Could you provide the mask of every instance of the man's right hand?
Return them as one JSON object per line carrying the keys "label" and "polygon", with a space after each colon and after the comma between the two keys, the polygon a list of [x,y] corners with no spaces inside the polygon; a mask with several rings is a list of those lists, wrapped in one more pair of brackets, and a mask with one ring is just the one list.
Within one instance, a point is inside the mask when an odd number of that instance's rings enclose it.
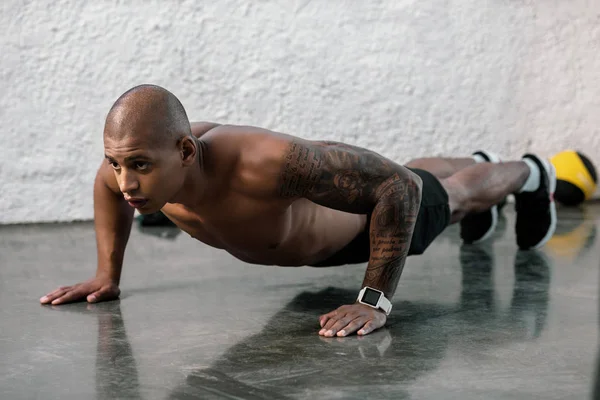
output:
{"label": "man's right hand", "polygon": [[120,290],[117,284],[110,279],[96,277],[84,282],[71,286],[61,287],[41,298],[40,301],[43,304],[48,304],[57,305],[70,302],[80,301],[86,299],[88,303],[93,303],[117,299],[120,294]]}

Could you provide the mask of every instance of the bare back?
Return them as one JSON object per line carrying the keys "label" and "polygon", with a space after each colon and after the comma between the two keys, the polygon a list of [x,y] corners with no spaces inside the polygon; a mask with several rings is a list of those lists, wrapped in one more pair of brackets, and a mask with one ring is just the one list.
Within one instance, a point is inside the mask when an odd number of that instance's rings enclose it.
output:
{"label": "bare back", "polygon": [[287,266],[299,266],[314,263],[326,258],[345,246],[365,227],[366,215],[348,213],[322,206],[303,198],[291,200],[278,195],[279,177],[285,162],[285,152],[290,142],[290,136],[256,128],[233,126],[209,126],[196,128],[194,133],[200,140],[205,150],[205,171],[208,176],[208,190],[212,191],[207,200],[193,209],[177,204],[166,204],[161,211],[180,228],[198,240],[214,247],[224,249],[237,258],[250,263]]}

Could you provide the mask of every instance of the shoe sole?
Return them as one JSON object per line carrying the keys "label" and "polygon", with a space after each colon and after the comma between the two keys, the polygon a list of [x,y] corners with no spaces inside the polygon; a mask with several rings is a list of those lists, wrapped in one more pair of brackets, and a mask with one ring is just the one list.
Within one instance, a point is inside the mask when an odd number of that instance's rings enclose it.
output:
{"label": "shoe sole", "polygon": [[538,249],[544,246],[548,240],[552,237],[554,233],[556,228],[557,220],[556,207],[554,199],[554,193],[556,189],[556,171],[554,167],[551,163],[546,160],[540,160],[545,164],[550,180],[550,185],[549,190],[552,197],[552,200],[550,204],[551,224],[549,229],[543,239],[534,246],[531,247],[531,249]]}
{"label": "shoe sole", "polygon": [[489,229],[486,232],[481,238],[472,242],[472,244],[477,244],[482,242],[486,240],[492,236],[496,229],[498,221],[498,209],[496,205],[489,209],[492,214],[492,222]]}

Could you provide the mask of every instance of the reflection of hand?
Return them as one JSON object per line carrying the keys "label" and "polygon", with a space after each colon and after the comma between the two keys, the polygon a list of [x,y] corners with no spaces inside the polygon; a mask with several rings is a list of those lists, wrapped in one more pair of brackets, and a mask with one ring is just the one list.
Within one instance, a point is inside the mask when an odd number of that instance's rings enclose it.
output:
{"label": "reflection of hand", "polygon": [[84,299],[91,303],[103,301],[113,300],[119,297],[120,293],[120,289],[116,283],[110,279],[96,277],[84,282],[71,286],[61,287],[41,298],[40,301],[43,304],[49,304],[56,305],[76,301],[80,301]]}
{"label": "reflection of hand", "polygon": [[393,337],[388,329],[384,328],[372,333],[372,334],[367,337],[363,335],[355,338],[339,337],[327,338],[320,335],[320,339],[324,342],[332,346],[337,346],[346,351],[352,349],[356,349],[361,359],[383,358],[393,342]]}
{"label": "reflection of hand", "polygon": [[363,304],[355,303],[355,304],[342,306],[332,312],[322,315],[319,319],[319,323],[322,328],[318,334],[328,337],[336,336],[346,336],[358,330],[357,335],[365,335],[381,327],[386,323],[387,317],[383,311],[373,308]]}

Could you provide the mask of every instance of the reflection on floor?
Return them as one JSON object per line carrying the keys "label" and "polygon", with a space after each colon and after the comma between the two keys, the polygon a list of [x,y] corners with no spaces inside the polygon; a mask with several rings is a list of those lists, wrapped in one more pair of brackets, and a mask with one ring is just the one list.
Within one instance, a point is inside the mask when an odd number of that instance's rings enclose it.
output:
{"label": "reflection on floor", "polygon": [[557,234],[542,251],[517,251],[513,235],[514,213],[507,209],[495,238],[482,246],[460,245],[457,227],[450,227],[423,256],[409,259],[394,301],[394,308],[386,327],[366,337],[319,338],[317,316],[355,300],[365,265],[330,268],[283,268],[254,266],[238,262],[220,251],[203,246],[172,227],[137,227],[132,234],[124,271],[121,300],[94,305],[80,303],[57,307],[39,306],[37,299],[52,288],[88,278],[94,272],[95,248],[92,224],[0,227],[0,317],[0,398],[199,399],[363,399],[600,398],[600,354],[598,350],[598,272],[600,249],[596,236],[600,206],[588,205],[583,209],[561,209]]}

